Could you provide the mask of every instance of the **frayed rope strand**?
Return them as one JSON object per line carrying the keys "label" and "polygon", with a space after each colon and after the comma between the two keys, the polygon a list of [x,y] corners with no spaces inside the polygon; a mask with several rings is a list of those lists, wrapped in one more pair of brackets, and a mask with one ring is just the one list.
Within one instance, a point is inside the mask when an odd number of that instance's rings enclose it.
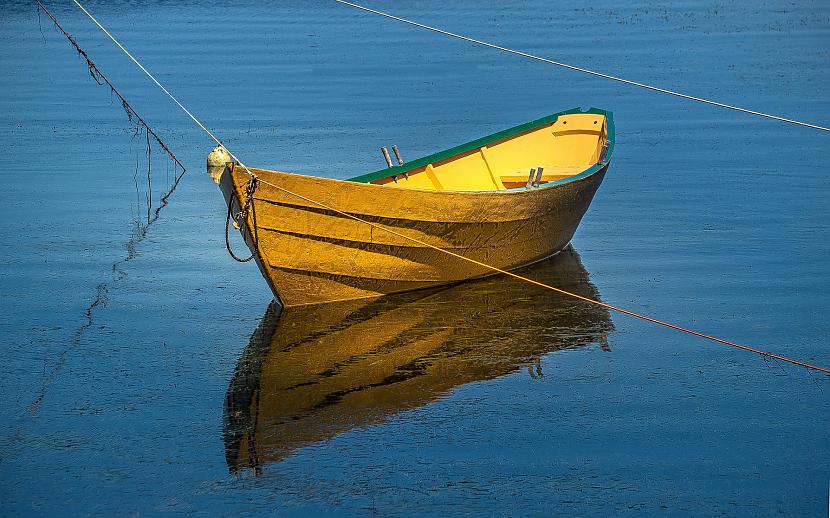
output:
{"label": "frayed rope strand", "polygon": [[[110,92],[117,96],[130,122],[136,125],[133,138],[138,136],[144,127],[148,168],[148,189],[150,185],[150,163],[151,141],[157,142],[167,155],[176,171],[180,169],[182,173],[174,174],[172,183],[162,197],[158,205],[151,214],[152,194],[148,194],[148,218],[146,223],[135,220],[135,227],[131,236],[125,246],[127,252],[126,256],[112,263],[111,269],[113,276],[112,280],[98,284],[95,297],[84,311],[84,322],[76,330],[71,341],[57,357],[57,361],[48,372],[44,369],[44,376],[39,392],[27,409],[28,414],[34,414],[44,399],[49,388],[65,365],[70,351],[81,344],[86,331],[93,326],[96,309],[107,305],[107,296],[111,283],[122,280],[127,274],[121,265],[137,257],[137,244],[146,238],[149,228],[159,217],[160,211],[168,205],[170,196],[174,193],[186,170],[181,163],[153,130],[135,111],[128,102],[98,68],[70,34],[65,31],[54,16],[41,2],[37,0],[38,16],[40,21],[40,11],[46,13],[60,31],[85,61],[90,75],[97,84],[110,86]],[[15,440],[19,440],[23,433],[22,423],[15,434]],[[138,160],[134,180],[138,196]]]}
{"label": "frayed rope strand", "polygon": [[132,107],[126,99],[98,68],[85,51],[80,46],[77,42],[61,25],[56,18],[45,6],[40,0],[36,0],[38,8],[44,12],[67,39],[77,52],[85,61],[90,75],[97,84],[102,85],[106,84],[118,98],[124,109],[131,123],[134,119],[147,130],[148,136],[153,138],[156,142],[182,171],[181,175],[185,173],[185,168],[168,147],[148,124]]}

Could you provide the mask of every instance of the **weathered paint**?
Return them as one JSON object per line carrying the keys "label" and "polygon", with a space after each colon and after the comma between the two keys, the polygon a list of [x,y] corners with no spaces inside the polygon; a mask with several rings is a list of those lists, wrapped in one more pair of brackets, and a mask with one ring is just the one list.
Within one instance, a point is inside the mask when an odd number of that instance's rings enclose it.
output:
{"label": "weathered paint", "polygon": [[[336,180],[261,169],[251,169],[262,181],[255,195],[258,248],[250,237],[254,218],[249,215],[244,235],[276,297],[286,307],[371,297],[440,285],[488,275],[492,271],[326,209],[275,188],[270,183],[362,219],[393,229],[404,235],[502,269],[514,269],[553,255],[568,244],[608,168],[614,132],[609,113],[565,113],[525,125],[507,137],[499,134],[489,140],[484,156],[478,148],[422,165],[425,179],[432,173],[440,181],[440,189],[432,179],[422,188],[406,186],[403,177],[396,183],[379,184]],[[541,188],[498,189],[491,179],[495,176],[510,183],[517,164],[544,165],[545,174]],[[248,172],[231,164],[220,182],[227,201],[234,190],[238,199],[244,199]],[[419,175],[413,171],[409,181],[418,181]],[[601,152],[607,138],[609,151]]]}

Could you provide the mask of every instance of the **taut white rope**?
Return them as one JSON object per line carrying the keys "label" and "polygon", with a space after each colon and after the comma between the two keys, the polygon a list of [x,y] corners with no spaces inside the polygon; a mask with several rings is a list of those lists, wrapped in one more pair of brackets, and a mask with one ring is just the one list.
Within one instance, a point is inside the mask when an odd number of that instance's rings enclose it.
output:
{"label": "taut white rope", "polygon": [[513,54],[577,71],[631,85],[691,100],[754,115],[797,125],[830,132],[830,128],[735,106],[706,99],[642,83],[637,82],[568,64],[475,39],[423,24],[387,13],[369,8],[343,0],[334,0],[338,3],[397,21],[462,40]]}
{"label": "taut white rope", "polygon": [[[232,158],[247,170],[246,166],[209,130],[162,85],[117,39],[115,39],[112,35],[87,9],[76,0],[72,0],[104,33],[136,64],[167,96],[191,119],[214,141],[225,149]],[[248,171],[252,176],[254,175]]]}

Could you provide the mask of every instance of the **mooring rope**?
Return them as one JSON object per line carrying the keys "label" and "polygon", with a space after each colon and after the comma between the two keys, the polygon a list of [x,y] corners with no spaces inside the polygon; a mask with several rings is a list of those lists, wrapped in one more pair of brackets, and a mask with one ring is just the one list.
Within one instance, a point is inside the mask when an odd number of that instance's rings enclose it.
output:
{"label": "mooring rope", "polygon": [[228,202],[228,207],[225,226],[225,240],[226,248],[230,256],[235,260],[242,263],[250,262],[256,255],[253,251],[250,256],[246,258],[242,258],[236,255],[232,249],[229,236],[229,229],[231,220],[233,215],[234,225],[235,228],[241,229],[243,224],[247,219],[248,214],[251,214],[254,229],[251,235],[251,239],[254,249],[258,250],[259,243],[256,211],[256,207],[254,203],[254,196],[259,180],[258,176],[251,176],[246,186],[246,197],[244,204],[240,199],[240,211],[232,215],[232,211],[234,199],[238,199],[235,190],[231,191]]}
{"label": "mooring rope", "polygon": [[535,55],[458,34],[400,17],[343,0],[334,0],[338,3],[367,12],[458,39],[523,57],[539,61],[580,72],[638,87],[694,101],[783,122],[830,132],[830,128],[744,108],[690,95],[651,85],[630,80],[572,65]]}
{"label": "mooring rope", "polygon": [[423,246],[522,281],[611,310],[653,323],[719,343],[731,346],[761,355],[830,374],[830,369],[795,360],[706,334],[606,303],[555,287],[491,265],[478,261],[401,233],[394,230],[339,210],[322,203],[263,180],[260,177],[259,182],[276,188],[283,192],[325,209],[392,234]]}
{"label": "mooring rope", "polygon": [[[178,159],[150,126],[132,107],[126,99],[121,93],[100,70],[72,36],[62,27],[56,18],[45,6],[40,0],[36,0],[38,9],[43,11],[52,21],[59,30],[67,39],[77,52],[85,61],[91,77],[100,85],[106,84],[117,97],[121,103],[131,123],[134,117],[142,127],[143,126],[149,134],[157,143],[182,171],[182,176],[186,170]],[[173,184],[177,184],[181,177],[177,176]]]}
{"label": "mooring rope", "polygon": [[[152,192],[148,194],[146,222],[142,223],[136,216],[134,231],[125,244],[126,255],[111,264],[112,279],[98,284],[95,297],[84,311],[82,324],[76,328],[68,345],[58,354],[50,371],[46,372],[45,367],[41,386],[35,398],[27,407],[28,414],[34,414],[46,397],[47,391],[67,362],[70,351],[81,344],[85,334],[95,323],[96,310],[107,305],[109,291],[112,284],[124,279],[128,274],[121,266],[137,257],[137,245],[146,238],[151,225],[159,219],[161,212],[169,203],[169,199],[173,194],[186,171],[183,165],[149,125],[133,108],[120,92],[95,64],[77,42],[61,25],[55,17],[40,0],[36,0],[39,17],[42,10],[65,37],[85,62],[91,77],[98,85],[106,85],[119,100],[130,122],[136,125],[133,139],[140,134],[142,126],[144,128],[147,147],[148,173],[148,193],[151,186],[150,170],[151,164],[151,136],[169,157],[174,167],[174,178],[161,198],[159,204],[152,210]],[[22,423],[14,436],[19,439],[22,435],[23,427]],[[138,171],[138,160],[136,166],[136,176]],[[138,193],[138,185],[136,179],[136,189]],[[180,174],[176,168],[182,169]]]}
{"label": "mooring rope", "polygon": [[[126,50],[77,0],[73,0],[102,31],[138,65],[140,69],[158,85],[208,136],[225,149],[228,153],[245,171],[252,178],[256,178],[258,183],[268,185],[285,193],[345,217],[387,232],[417,244],[524,282],[624,314],[685,333],[754,353],[766,358],[772,358],[810,369],[830,374],[830,369],[786,357],[723,339],[651,317],[555,287],[491,265],[464,256],[401,233],[389,228],[335,208],[270,182],[263,180],[242,163],[234,154],[165,88],[159,83],[157,79]],[[254,193],[252,191],[250,197],[252,201]]]}
{"label": "mooring rope", "polygon": [[[100,29],[128,56],[155,84],[186,114],[204,131],[216,142],[226,148],[213,134],[210,130],[209,130],[162,85],[135,57],[99,23],[97,19],[90,14],[77,0],[72,0]],[[232,154],[231,155],[234,159],[238,161]]]}

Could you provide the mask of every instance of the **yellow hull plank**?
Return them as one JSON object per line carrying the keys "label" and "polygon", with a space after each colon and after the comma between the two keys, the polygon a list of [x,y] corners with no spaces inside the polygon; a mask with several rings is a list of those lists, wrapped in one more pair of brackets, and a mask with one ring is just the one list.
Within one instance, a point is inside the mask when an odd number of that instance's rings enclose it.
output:
{"label": "yellow hull plank", "polygon": [[[414,161],[411,169],[404,171],[405,165],[370,175],[365,180],[344,181],[262,169],[250,169],[261,179],[243,233],[259,267],[281,304],[287,307],[374,297],[461,281],[490,274],[492,270],[450,256],[431,247],[437,247],[501,269],[514,269],[553,255],[568,244],[607,171],[614,137],[610,114],[593,109],[587,113],[571,111],[516,128],[514,134],[499,133],[477,147],[468,146],[454,155],[445,153]],[[242,168],[229,164],[219,183],[228,201],[234,196],[234,211],[238,211],[250,175]],[[543,168],[538,187],[525,188],[532,169]],[[366,221],[396,231],[400,236],[370,225]],[[335,211],[341,211],[364,221],[356,221]]]}

